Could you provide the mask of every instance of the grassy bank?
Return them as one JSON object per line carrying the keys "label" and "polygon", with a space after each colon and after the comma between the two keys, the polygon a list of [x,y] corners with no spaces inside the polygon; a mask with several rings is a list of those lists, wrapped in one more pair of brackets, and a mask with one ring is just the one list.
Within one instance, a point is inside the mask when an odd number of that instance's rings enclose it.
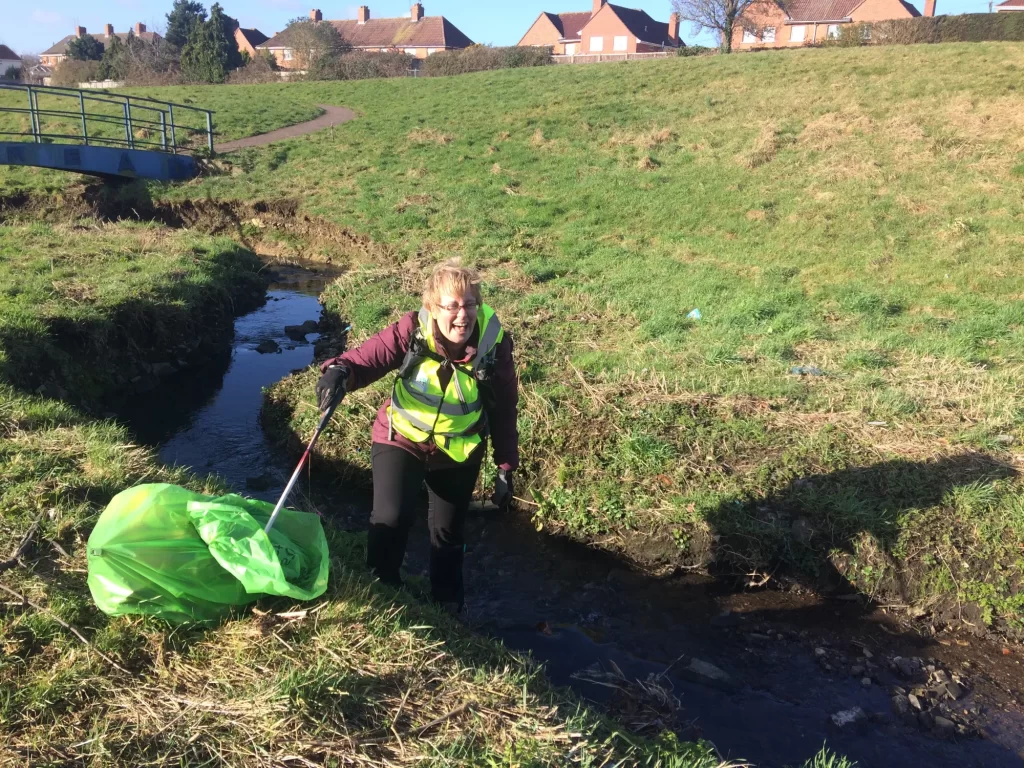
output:
{"label": "grassy bank", "polygon": [[[329,132],[231,156],[236,172],[152,193],[161,200],[285,200],[309,215],[373,239],[374,247],[337,255],[354,269],[325,296],[328,308],[354,321],[358,341],[417,303],[416,288],[434,260],[459,253],[486,271],[488,296],[516,338],[523,392],[523,496],[540,526],[602,545],[651,568],[699,565],[758,585],[786,575],[932,611],[935,616],[1020,633],[1022,564],[1020,350],[1024,316],[1020,237],[1023,115],[1017,93],[1024,46],[990,43],[800,52],[482,73],[459,78],[193,89],[195,100],[224,114],[262,98],[275,105],[345,104],[361,118]],[[335,460],[360,467],[380,390],[352,397],[323,447]],[[270,395],[280,433],[309,435],[313,373],[287,380]],[[44,190],[58,183],[52,174],[0,169],[4,189]],[[261,219],[239,222],[240,233],[273,230]]]}
{"label": "grassy bank", "polygon": [[[155,619],[108,618],[95,609],[86,586],[86,541],[94,521],[114,493],[141,482],[172,482],[211,494],[222,490],[218,481],[162,466],[151,450],[133,444],[125,429],[62,401],[92,402],[121,387],[109,370],[111,360],[142,360],[165,344],[186,344],[202,326],[230,316],[263,284],[256,259],[233,242],[146,224],[62,224],[0,224],[0,289],[5,296],[0,325],[0,551],[5,560],[37,519],[41,525],[18,565],[0,572],[0,582],[7,590],[0,611],[0,763],[42,765],[182,765],[391,764],[412,760],[437,765],[583,765],[716,766],[712,750],[648,730],[642,735],[605,718],[551,687],[538,668],[489,641],[474,637],[414,599],[372,587],[364,574],[362,537],[331,531],[332,573],[328,593],[314,605],[267,601],[216,628],[169,628]],[[34,395],[33,372],[46,370],[59,398]],[[649,723],[653,699],[636,699],[637,725]],[[668,724],[672,708],[656,712]],[[74,636],[68,626],[76,627],[89,644]]]}
{"label": "grassy bank", "polygon": [[[342,128],[233,157],[241,173],[166,192],[171,198],[302,199],[301,210],[372,237],[378,251],[327,297],[364,338],[400,311],[416,307],[415,286],[431,262],[456,252],[486,269],[492,300],[517,338],[524,393],[524,472],[538,524],[601,544],[655,568],[702,564],[761,582],[784,573],[932,610],[938,615],[1018,631],[1021,533],[1018,480],[1020,346],[1024,315],[1019,235],[1021,122],[1015,91],[1024,49],[1016,44],[967,44],[880,49],[834,50],[485,73],[446,80],[298,84],[274,97],[354,107],[362,117]],[[283,387],[293,411],[312,388],[309,378]],[[368,440],[361,411],[343,447]]]}
{"label": "grassy bank", "polygon": [[93,407],[105,398],[124,391],[152,386],[159,376],[202,359],[229,339],[235,312],[256,306],[263,297],[266,280],[257,273],[261,264],[254,254],[227,238],[215,239],[144,223],[99,224],[84,220],[61,223],[14,223],[0,227],[0,278],[4,299],[0,311],[0,378],[25,391],[37,391]]}

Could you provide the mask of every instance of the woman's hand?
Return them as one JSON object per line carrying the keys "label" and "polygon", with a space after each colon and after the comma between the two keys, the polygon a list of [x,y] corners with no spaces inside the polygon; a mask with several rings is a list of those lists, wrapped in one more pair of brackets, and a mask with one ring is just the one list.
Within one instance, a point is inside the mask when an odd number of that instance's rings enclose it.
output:
{"label": "woman's hand", "polygon": [[346,383],[349,373],[346,367],[339,365],[330,365],[320,378],[316,387],[317,401],[319,410],[323,412],[336,403],[340,403],[346,392]]}
{"label": "woman's hand", "polygon": [[499,470],[495,482],[495,490],[491,500],[498,508],[500,512],[505,512],[510,508],[514,493],[513,480],[513,472],[510,470]]}

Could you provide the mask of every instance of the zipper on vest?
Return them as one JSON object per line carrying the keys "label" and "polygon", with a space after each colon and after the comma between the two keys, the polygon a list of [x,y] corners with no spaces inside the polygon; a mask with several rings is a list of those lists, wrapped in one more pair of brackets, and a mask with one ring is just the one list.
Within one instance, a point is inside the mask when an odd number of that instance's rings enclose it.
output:
{"label": "zipper on vest", "polygon": [[452,368],[452,375],[457,395],[464,415],[468,415],[470,413],[468,404],[463,393],[458,377],[459,370],[453,365]]}

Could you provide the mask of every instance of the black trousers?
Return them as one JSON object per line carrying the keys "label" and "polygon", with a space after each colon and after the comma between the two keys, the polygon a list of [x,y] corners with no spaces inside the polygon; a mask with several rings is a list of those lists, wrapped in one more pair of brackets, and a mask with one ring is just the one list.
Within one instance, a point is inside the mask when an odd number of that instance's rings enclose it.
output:
{"label": "black trousers", "polygon": [[463,574],[464,536],[465,518],[482,462],[472,456],[466,464],[448,468],[428,469],[426,463],[409,452],[397,446],[375,443],[372,447],[373,505],[368,536],[368,567],[382,581],[396,586],[400,584],[400,568],[404,559],[409,531],[414,521],[418,495],[424,480],[428,490],[428,524],[430,536],[430,577],[433,599],[438,602],[454,602],[462,605],[464,598]]}

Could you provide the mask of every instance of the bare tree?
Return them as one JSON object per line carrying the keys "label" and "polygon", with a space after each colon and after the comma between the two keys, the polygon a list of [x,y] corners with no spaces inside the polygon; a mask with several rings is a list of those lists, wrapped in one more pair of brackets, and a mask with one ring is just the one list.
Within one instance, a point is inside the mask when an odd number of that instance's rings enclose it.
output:
{"label": "bare tree", "polygon": [[717,32],[721,37],[721,45],[725,53],[731,52],[734,30],[741,25],[745,27],[749,24],[743,19],[748,9],[761,5],[784,5],[774,0],[673,0],[672,5],[675,12],[679,14],[680,19],[691,22],[695,32],[706,31]]}

